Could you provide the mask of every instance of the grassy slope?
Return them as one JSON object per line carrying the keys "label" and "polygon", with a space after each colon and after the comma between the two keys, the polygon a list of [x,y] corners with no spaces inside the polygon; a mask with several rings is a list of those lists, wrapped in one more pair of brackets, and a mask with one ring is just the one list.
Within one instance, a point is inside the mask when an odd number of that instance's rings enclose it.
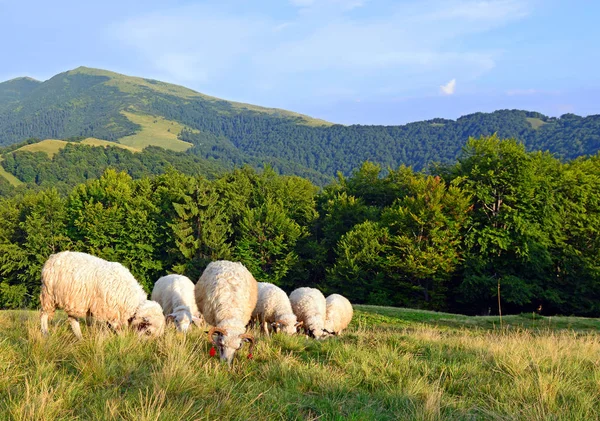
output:
{"label": "grassy slope", "polygon": [[331,126],[333,123],[301,114],[281,109],[264,107],[238,102],[228,101],[200,93],[185,87],[154,80],[124,75],[106,70],[83,67],[80,67],[68,72],[68,74],[76,74],[80,73],[95,76],[103,76],[111,78],[104,84],[118,88],[121,91],[130,94],[143,94],[147,90],[154,91],[161,94],[172,95],[183,99],[200,98],[210,101],[224,101],[228,103],[236,110],[247,110],[269,114],[295,118],[300,118],[299,123],[311,126]]}
{"label": "grassy slope", "polygon": [[547,123],[542,120],[538,118],[526,118],[527,121],[531,124],[532,128],[536,130],[540,128],[542,126],[549,123]]}
{"label": "grassy slope", "polygon": [[[36,143],[27,145],[26,145],[16,150],[19,150],[33,152],[46,152],[51,159],[59,150],[64,148],[69,142],[55,139],[47,139]],[[104,147],[113,146],[129,150],[133,152],[139,152],[141,149],[130,146],[104,140],[93,138],[88,138],[81,141],[81,144],[92,146],[100,146]]]}
{"label": "grassy slope", "polygon": [[[44,152],[51,158],[60,150],[64,148],[69,142],[55,139],[46,139],[37,143],[26,145],[16,150],[19,150],[33,152]],[[113,146],[129,150],[133,152],[140,152],[141,149],[113,142],[94,138],[86,138],[79,143],[91,146],[104,147]],[[0,176],[4,177],[14,186],[18,186],[24,183],[13,175],[9,173],[0,165]],[[3,159],[0,155],[0,163]]]}
{"label": "grassy slope", "polygon": [[[333,419],[376,420],[496,419],[533,420],[556,419],[598,419],[600,415],[600,337],[597,320],[572,319],[568,322],[597,328],[591,331],[536,329],[486,329],[488,319],[398,309],[357,306],[356,316],[348,332],[341,337],[319,342],[299,337],[277,337],[259,340],[252,362],[240,356],[231,371],[208,356],[209,345],[204,333],[195,329],[186,337],[176,334],[171,328],[164,337],[154,341],[139,341],[135,335],[114,336],[96,327],[84,331],[85,340],[76,342],[62,314],[51,326],[51,337],[41,338],[36,312],[4,311],[0,315],[0,419],[73,420],[77,419],[130,420],[217,419]],[[466,328],[460,325],[470,319],[474,321]],[[521,317],[514,315],[513,327]]]}
{"label": "grassy slope", "polygon": [[[0,165],[0,176],[1,176],[8,180],[10,184],[16,187],[22,184],[24,183],[21,181],[12,174],[8,173],[2,166],[1,164]],[[0,155],[0,163],[2,162],[3,159]]]}
{"label": "grassy slope", "polygon": [[136,114],[128,112],[121,113],[126,116],[129,120],[141,126],[143,128],[134,135],[124,137],[119,139],[119,143],[133,147],[138,149],[142,149],[150,145],[157,146],[175,151],[182,152],[194,146],[190,143],[182,141],[177,138],[178,135],[184,127],[180,124],[176,122],[167,120],[162,117],[146,115]]}

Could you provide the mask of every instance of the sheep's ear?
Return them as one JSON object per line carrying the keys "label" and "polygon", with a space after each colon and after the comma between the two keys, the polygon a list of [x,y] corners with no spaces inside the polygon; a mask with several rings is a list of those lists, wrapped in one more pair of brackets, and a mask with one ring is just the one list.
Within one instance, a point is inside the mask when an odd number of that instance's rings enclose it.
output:
{"label": "sheep's ear", "polygon": [[170,314],[166,316],[166,323],[173,322],[175,321],[175,316],[174,314]]}

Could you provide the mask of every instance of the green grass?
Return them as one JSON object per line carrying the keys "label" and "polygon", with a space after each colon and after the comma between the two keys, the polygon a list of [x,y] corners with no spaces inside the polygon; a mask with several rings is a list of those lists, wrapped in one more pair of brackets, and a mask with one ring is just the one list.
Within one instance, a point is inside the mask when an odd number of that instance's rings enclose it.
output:
{"label": "green grass", "polygon": [[17,151],[38,152],[43,152],[47,154],[51,158],[59,151],[65,147],[68,142],[62,140],[52,139],[46,139],[36,143],[29,144],[17,149]]}
{"label": "green grass", "polygon": [[109,141],[95,138],[86,138],[79,143],[91,146],[99,146],[106,147],[113,146],[129,150],[132,152],[141,152],[141,149],[114,142]]}
{"label": "green grass", "polygon": [[[260,338],[251,361],[239,355],[232,370],[207,355],[210,347],[203,332],[195,329],[185,337],[170,330],[158,340],[139,340],[132,332],[118,337],[97,326],[84,329],[84,340],[79,342],[73,337],[62,313],[51,325],[51,335],[44,339],[39,332],[38,313],[29,311],[0,311],[0,420],[194,420],[198,419],[387,420],[547,420],[591,420],[600,418],[600,336],[593,326],[598,326],[598,320],[571,319],[582,330],[554,329],[554,325],[520,328],[516,322],[506,329],[489,329],[485,320],[461,325],[468,317],[400,309],[357,306],[353,324],[343,336],[319,342],[301,337],[274,336],[270,339]],[[514,316],[516,321],[527,317]]]}
{"label": "green grass", "polygon": [[531,125],[534,130],[536,130],[540,128],[542,126],[548,123],[538,118],[526,118],[526,119]]}
{"label": "green grass", "polygon": [[143,128],[136,134],[119,139],[119,143],[133,147],[140,150],[148,146],[157,146],[175,151],[182,152],[193,146],[191,143],[185,142],[178,139],[178,135],[184,127],[184,126],[176,122],[168,120],[159,116],[155,116],[136,114],[129,112],[121,112],[129,119]]}
{"label": "green grass", "polygon": [[[18,178],[6,171],[2,165],[0,164],[0,176],[1,176],[8,180],[9,183],[14,186],[17,187],[22,184],[24,183],[18,179]],[[0,163],[4,160],[3,159],[0,155]]]}
{"label": "green grass", "polygon": [[[54,139],[46,139],[36,143],[29,144],[17,149],[17,151],[44,152],[51,158],[62,149],[70,142]],[[131,146],[124,145],[114,142],[93,138],[86,138],[79,143],[91,146],[100,146],[104,147],[113,146],[129,150],[133,152],[138,152],[142,150]]]}
{"label": "green grass", "polygon": [[322,126],[332,126],[330,122],[301,114],[277,108],[260,107],[255,105],[225,100],[200,93],[185,87],[149,79],[124,75],[117,73],[99,69],[80,67],[68,72],[70,74],[84,74],[94,76],[102,76],[110,78],[103,84],[115,87],[122,92],[130,94],[144,94],[150,91],[162,94],[169,95],[184,99],[201,98],[210,102],[222,101],[226,102],[235,110],[241,111],[246,110],[298,119],[298,123],[301,124],[315,127]]}

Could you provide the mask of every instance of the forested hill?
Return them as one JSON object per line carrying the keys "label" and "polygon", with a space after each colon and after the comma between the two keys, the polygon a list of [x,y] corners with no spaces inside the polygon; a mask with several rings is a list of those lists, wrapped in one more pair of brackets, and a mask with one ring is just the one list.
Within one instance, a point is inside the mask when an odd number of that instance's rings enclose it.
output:
{"label": "forested hill", "polygon": [[[243,164],[260,165],[266,162],[282,173],[303,175],[321,184],[339,171],[349,174],[366,160],[395,168],[404,163],[420,170],[432,162],[453,162],[468,138],[496,133],[503,138],[515,138],[523,142],[529,150],[547,150],[567,159],[582,155],[595,154],[600,148],[600,116],[581,117],[570,114],[555,119],[533,112],[509,110],[467,115],[455,120],[437,119],[396,126],[337,125],[288,111],[226,101],[204,95],[186,88],[153,80],[126,76],[102,70],[81,67],[74,70],[59,74],[44,82],[21,77],[0,84],[0,146],[12,145],[33,137],[40,139],[90,138],[116,142],[142,150],[151,145],[172,150],[176,156],[193,155],[195,159],[229,168]],[[4,169],[17,176],[24,166],[33,167],[31,160],[22,157],[32,152],[11,152],[14,159],[2,161]],[[52,163],[45,163],[46,171],[52,172]],[[48,160],[60,158],[63,152],[59,152]],[[27,160],[26,166],[19,159]]]}

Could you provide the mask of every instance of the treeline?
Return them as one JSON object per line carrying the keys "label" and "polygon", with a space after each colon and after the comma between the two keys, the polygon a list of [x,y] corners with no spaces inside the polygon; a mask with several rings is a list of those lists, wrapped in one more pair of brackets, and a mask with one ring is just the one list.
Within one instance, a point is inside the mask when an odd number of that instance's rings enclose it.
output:
{"label": "treeline", "polygon": [[[158,147],[150,146],[138,153],[117,147],[101,147],[84,145],[72,141],[50,158],[46,152],[8,151],[11,147],[0,149],[0,153],[4,152],[1,165],[8,172],[26,184],[25,189],[34,189],[54,187],[61,193],[66,194],[75,186],[88,180],[99,178],[108,167],[125,172],[135,179],[164,173],[170,167],[179,168],[185,175],[197,174],[212,178],[234,168],[233,164],[225,162],[218,162],[213,159],[204,159],[196,155],[166,150]],[[0,195],[17,194],[17,189],[3,189],[3,183],[0,182]],[[35,143],[40,140],[29,139],[26,143]]]}
{"label": "treeline", "polygon": [[0,145],[10,145],[30,137],[62,139],[75,136],[92,137],[114,141],[140,130],[140,126],[130,121],[121,112],[125,110],[146,115],[161,116],[180,123],[188,128],[181,133],[181,139],[196,145],[185,153],[208,159],[219,160],[229,166],[267,162],[281,173],[300,175],[322,185],[339,172],[348,175],[367,160],[379,163],[385,168],[406,165],[418,170],[427,169],[432,162],[452,163],[456,160],[466,140],[471,136],[491,135],[522,140],[528,150],[548,150],[561,159],[573,159],[578,156],[596,154],[600,149],[600,115],[581,117],[569,113],[555,119],[538,113],[518,110],[502,110],[491,113],[477,113],[464,116],[456,120],[436,119],[395,126],[337,125],[321,126],[289,113],[263,109],[200,96],[177,86],[90,69],[79,69],[71,72],[62,73],[42,83],[21,79],[0,83]]}
{"label": "treeline", "polygon": [[321,191],[308,180],[294,176],[281,176],[268,167],[259,173],[249,167],[234,170],[211,180],[169,169],[165,174],[133,180],[128,174],[109,169],[99,178],[79,185],[63,196],[54,188],[0,200],[0,307],[37,306],[40,268],[51,253],[66,249],[83,251],[127,265],[148,291],[159,276],[169,272],[183,273],[196,280],[208,261],[219,259],[241,260],[260,281],[274,282],[288,290],[298,286],[319,286],[325,293],[338,292],[358,303],[415,307],[473,314],[498,313],[498,292],[503,312],[540,311],[544,314],[600,315],[600,155],[564,163],[547,153],[529,153],[521,143],[492,136],[469,140],[456,164],[437,167],[433,176],[404,167],[384,171],[368,161],[349,177],[341,177]]}
{"label": "treeline", "polygon": [[315,127],[299,124],[295,120],[252,111],[236,112],[224,102],[220,110],[215,104],[200,100],[183,102],[156,97],[153,102],[147,105],[146,112],[159,114],[192,128],[197,131],[183,131],[180,138],[197,146],[188,152],[206,157],[213,156],[222,159],[229,159],[232,153],[262,159],[268,157],[294,163],[332,177],[340,171],[345,174],[349,174],[366,160],[379,163],[385,168],[406,165],[418,170],[425,169],[433,162],[453,163],[461,152],[461,148],[469,137],[496,134],[502,138],[514,138],[522,140],[528,150],[548,150],[562,159],[572,159],[582,155],[596,154],[600,148],[600,116],[580,117],[569,113],[559,118],[550,118],[539,113],[516,110],[502,110],[491,113],[477,113],[464,116],[456,120],[437,119],[394,126],[335,125],[327,127]]}

